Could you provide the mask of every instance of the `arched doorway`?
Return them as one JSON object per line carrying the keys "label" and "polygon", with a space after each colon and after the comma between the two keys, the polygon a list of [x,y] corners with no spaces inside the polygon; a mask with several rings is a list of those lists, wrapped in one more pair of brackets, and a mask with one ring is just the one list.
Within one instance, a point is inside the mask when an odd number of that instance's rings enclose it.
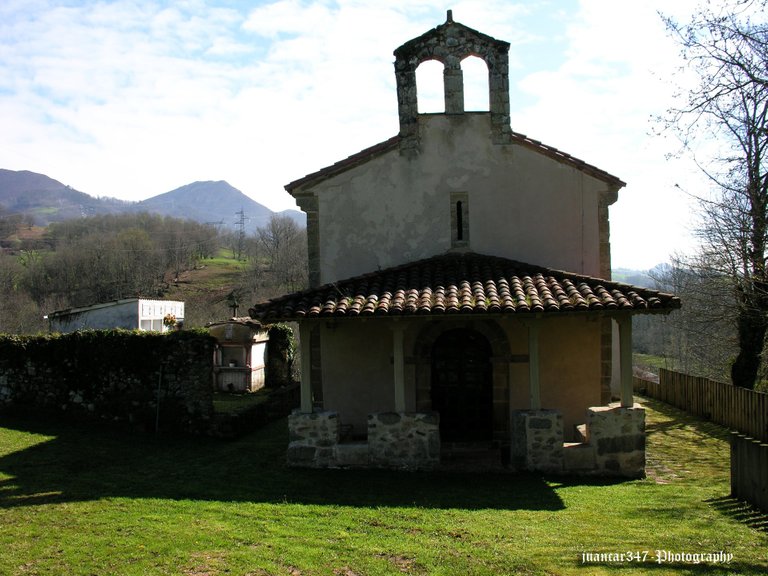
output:
{"label": "arched doorway", "polygon": [[453,329],[444,333],[437,338],[432,347],[431,394],[432,410],[439,412],[441,440],[445,442],[474,442],[491,440],[493,435],[493,373],[491,361],[492,351],[488,340],[481,334],[475,331],[466,329]]}

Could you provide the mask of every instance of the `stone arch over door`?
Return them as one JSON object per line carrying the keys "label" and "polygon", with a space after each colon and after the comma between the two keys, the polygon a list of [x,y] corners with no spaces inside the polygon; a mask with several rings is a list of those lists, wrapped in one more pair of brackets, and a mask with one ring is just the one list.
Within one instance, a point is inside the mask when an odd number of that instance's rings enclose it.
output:
{"label": "stone arch over door", "polygon": [[492,436],[494,441],[506,442],[508,438],[509,422],[509,400],[508,377],[509,341],[504,331],[494,320],[472,320],[461,322],[440,320],[432,322],[421,331],[416,338],[414,346],[416,407],[417,412],[428,412],[432,410],[432,353],[436,342],[444,334],[453,330],[461,329],[478,333],[484,337],[491,349],[492,415]]}

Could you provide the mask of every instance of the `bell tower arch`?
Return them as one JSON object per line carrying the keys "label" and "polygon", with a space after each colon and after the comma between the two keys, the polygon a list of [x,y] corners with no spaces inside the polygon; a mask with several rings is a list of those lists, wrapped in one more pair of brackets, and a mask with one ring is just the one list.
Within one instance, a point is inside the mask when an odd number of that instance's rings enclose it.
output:
{"label": "bell tower arch", "polygon": [[416,82],[416,69],[423,61],[436,60],[442,63],[444,68],[443,74],[445,109],[445,114],[464,114],[464,89],[461,62],[469,56],[475,56],[483,60],[488,67],[489,107],[493,143],[508,144],[511,140],[508,57],[509,43],[495,39],[454,21],[452,11],[448,9],[446,22],[420,36],[405,43],[394,51],[401,143],[401,154],[418,153],[418,96]]}

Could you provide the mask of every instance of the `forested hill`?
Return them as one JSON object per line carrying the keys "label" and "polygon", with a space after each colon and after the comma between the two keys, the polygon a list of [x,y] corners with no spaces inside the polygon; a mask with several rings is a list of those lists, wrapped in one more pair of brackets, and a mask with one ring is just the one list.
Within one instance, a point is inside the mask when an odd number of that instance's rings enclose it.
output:
{"label": "forested hill", "polygon": [[253,303],[307,287],[307,248],[305,229],[286,216],[272,215],[268,223],[253,234],[240,234],[190,220],[146,213],[98,215],[52,223],[44,228],[21,221],[18,214],[4,214],[0,213],[0,333],[33,333],[47,329],[43,317],[53,311],[132,297],[180,299],[186,302],[186,323],[191,328],[227,318],[235,301],[245,309]]}
{"label": "forested hill", "polygon": [[[37,225],[42,225],[92,215],[135,213],[142,211],[204,223],[215,223],[229,229],[237,229],[240,220],[239,211],[243,216],[242,220],[246,232],[253,232],[267,224],[273,211],[252,199],[224,181],[195,182],[139,202],[128,202],[106,197],[94,197],[76,190],[48,176],[28,171],[16,171],[0,169],[0,205],[8,212],[29,215]],[[279,214],[288,216],[303,227],[305,223],[304,214],[296,210],[286,210]]]}
{"label": "forested hill", "polygon": [[15,171],[0,169],[0,205],[8,212],[21,214],[31,217],[36,224],[44,225],[56,221],[61,221],[90,215],[119,213],[124,210],[130,210],[131,204],[114,199],[95,198],[77,190],[45,175],[27,171]]}

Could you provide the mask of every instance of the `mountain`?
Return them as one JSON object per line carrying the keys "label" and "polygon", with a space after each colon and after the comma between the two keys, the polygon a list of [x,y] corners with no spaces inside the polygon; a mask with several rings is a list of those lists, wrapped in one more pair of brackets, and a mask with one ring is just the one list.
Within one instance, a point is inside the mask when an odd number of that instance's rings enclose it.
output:
{"label": "mountain", "polygon": [[650,270],[640,270],[625,268],[613,268],[611,278],[615,281],[652,289],[657,289],[657,283],[651,275],[664,265],[660,264]]}
{"label": "mountain", "polygon": [[98,214],[119,213],[128,208],[130,203],[114,199],[99,199],[78,191],[47,176],[29,171],[15,171],[0,169],[0,206],[11,212],[31,215],[37,224],[45,225],[51,222]]}
{"label": "mountain", "polygon": [[[202,181],[192,183],[134,204],[134,210],[150,212],[170,216],[223,225],[228,228],[234,228],[239,224],[241,210],[246,231],[252,232],[257,228],[266,225],[274,212],[261,204],[253,200],[225,181]],[[301,226],[305,225],[304,214],[295,210],[287,210],[280,213],[294,218]]]}
{"label": "mountain", "polygon": [[[199,222],[220,224],[229,229],[238,229],[240,215],[236,213],[242,211],[245,230],[251,232],[266,224],[274,212],[244,194],[224,181],[195,182],[139,202],[128,202],[110,198],[96,198],[65,185],[47,176],[28,171],[15,171],[0,169],[0,205],[8,211],[32,215],[37,224],[46,225],[52,222],[92,215],[145,211],[171,217],[191,219]],[[289,216],[302,226],[306,225],[305,214],[296,210],[285,210],[277,214]]]}

